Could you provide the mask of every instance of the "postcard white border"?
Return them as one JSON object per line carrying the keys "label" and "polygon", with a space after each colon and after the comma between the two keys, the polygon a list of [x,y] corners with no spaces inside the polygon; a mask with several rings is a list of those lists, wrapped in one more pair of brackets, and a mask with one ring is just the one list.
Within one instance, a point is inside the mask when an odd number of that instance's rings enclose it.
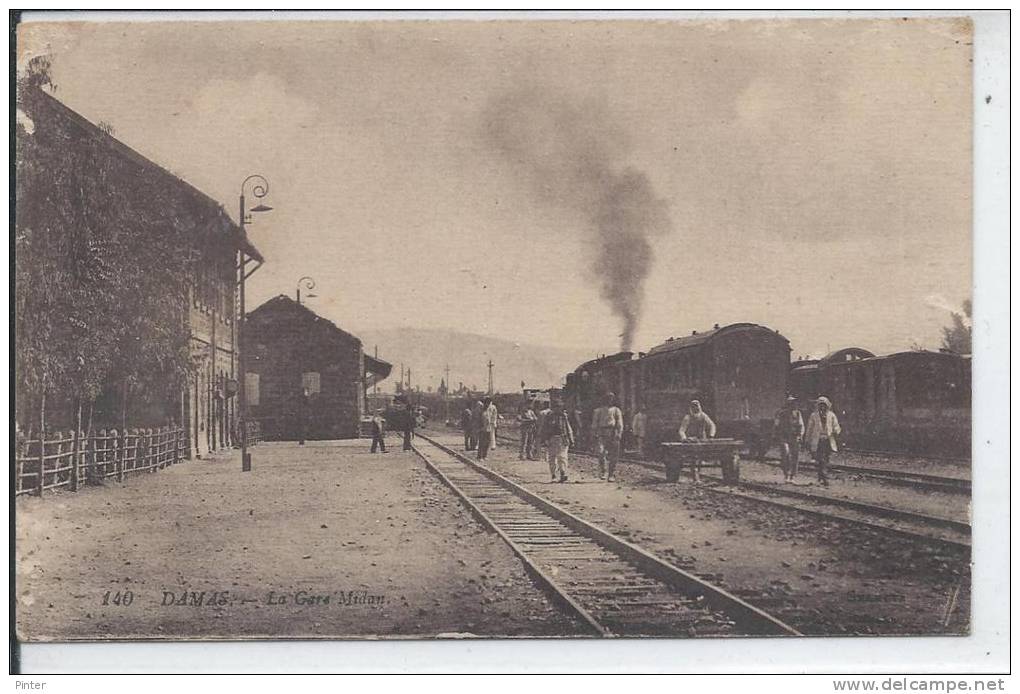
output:
{"label": "postcard white border", "polygon": [[[598,672],[793,673],[1006,672],[1009,668],[1010,587],[1009,538],[1009,393],[1006,376],[1010,365],[1009,155],[1004,144],[1009,141],[1009,15],[1003,12],[857,11],[731,12],[524,12],[487,13],[417,12],[399,14],[375,12],[340,15],[353,21],[375,19],[728,19],[970,16],[974,22],[974,403],[973,542],[974,548],[972,636],[964,638],[835,638],[707,640],[378,641],[300,642],[24,644],[20,650],[23,673],[148,672]],[[334,13],[261,12],[248,16],[232,13],[181,13],[173,19],[219,20],[339,18]],[[171,16],[160,13],[133,14],[60,12],[30,19],[167,21]]]}

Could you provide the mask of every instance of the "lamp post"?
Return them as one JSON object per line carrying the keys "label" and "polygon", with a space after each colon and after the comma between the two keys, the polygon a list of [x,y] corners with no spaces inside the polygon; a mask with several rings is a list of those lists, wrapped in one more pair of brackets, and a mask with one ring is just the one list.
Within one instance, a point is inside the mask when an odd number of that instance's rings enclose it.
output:
{"label": "lamp post", "polygon": [[309,292],[306,296],[306,298],[313,298],[317,296],[310,291],[315,288],[316,284],[314,279],[309,276],[304,276],[298,280],[296,291],[296,300],[299,305],[301,304],[301,289],[303,285]]}
{"label": "lamp post", "polygon": [[[248,452],[247,407],[247,374],[245,366],[244,331],[246,320],[245,291],[245,281],[248,274],[246,267],[248,261],[243,248],[239,252],[238,270],[239,274],[239,302],[240,314],[238,322],[238,361],[241,380],[239,390],[241,451],[242,457],[242,472],[251,471],[251,458]],[[242,233],[242,241],[245,237],[244,231],[245,225],[250,219],[249,212],[267,212],[273,209],[260,202],[248,211],[246,204],[245,191],[249,187],[253,197],[260,200],[268,194],[269,186],[265,178],[258,174],[252,174],[245,178],[241,185],[239,201],[239,223]]]}

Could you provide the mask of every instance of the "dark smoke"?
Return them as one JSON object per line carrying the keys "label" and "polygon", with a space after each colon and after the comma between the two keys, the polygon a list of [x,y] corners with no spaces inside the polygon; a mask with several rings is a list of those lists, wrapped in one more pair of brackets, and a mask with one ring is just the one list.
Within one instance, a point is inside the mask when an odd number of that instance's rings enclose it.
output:
{"label": "dark smoke", "polygon": [[577,103],[542,90],[524,89],[493,99],[485,113],[484,132],[486,143],[500,154],[502,162],[510,167],[541,201],[567,214],[570,231],[579,230],[585,240],[593,242],[592,269],[600,285],[600,295],[622,321],[621,350],[630,350],[641,313],[644,296],[644,283],[653,262],[652,238],[673,230],[666,201],[656,195],[646,174],[624,164],[624,138],[601,109],[591,103]]}

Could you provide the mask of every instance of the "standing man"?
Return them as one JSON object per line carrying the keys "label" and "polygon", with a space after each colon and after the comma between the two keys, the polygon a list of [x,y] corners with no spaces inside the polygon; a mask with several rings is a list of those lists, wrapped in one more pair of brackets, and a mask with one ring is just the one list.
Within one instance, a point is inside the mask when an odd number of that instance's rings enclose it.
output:
{"label": "standing man", "polygon": [[805,427],[801,413],[796,407],[796,398],[792,395],[787,397],[784,406],[775,414],[774,425],[779,442],[781,458],[781,467],[784,473],[785,481],[792,482],[798,470],[799,462],[799,452],[805,431]]}
{"label": "standing man", "polygon": [[550,471],[555,482],[555,474],[548,447],[548,436],[545,422],[551,416],[552,412],[551,405],[546,405],[537,415],[535,428],[536,432],[536,441],[535,445],[537,449],[541,450],[541,454],[546,462],[550,465]]}
{"label": "standing man", "polygon": [[[689,405],[689,412],[682,420],[679,433],[681,441],[706,440],[713,438],[716,433],[716,426],[708,414],[703,411],[699,400],[692,400]],[[692,462],[693,479],[695,483],[700,483],[700,470],[702,462],[699,456],[695,455]]]}
{"label": "standing man", "polygon": [[478,445],[478,460],[486,460],[496,429],[496,424],[498,417],[498,412],[490,397],[486,397],[482,403],[481,418],[481,428]]}
{"label": "standing man", "polygon": [[474,443],[474,448],[476,451],[480,444],[482,428],[482,414],[484,407],[481,400],[476,400],[472,408],[471,425]]}
{"label": "standing man", "polygon": [[599,461],[599,477],[603,480],[607,480],[607,461],[608,463],[608,481],[615,481],[615,470],[619,457],[621,439],[624,426],[622,412],[616,403],[614,393],[608,393],[605,397],[601,406],[594,410],[592,420],[592,430],[595,436],[596,448]]}
{"label": "standing man", "polygon": [[549,410],[544,411],[541,416],[542,428],[540,432],[540,437],[546,446],[547,456],[551,477],[551,481],[563,483],[568,482],[568,450],[575,443],[573,430],[568,414],[560,402],[553,401]]}
{"label": "standing man", "polygon": [[575,437],[575,442],[581,442],[581,445],[591,447],[593,444],[589,436],[589,432],[585,432],[584,425],[585,420],[583,410],[576,404],[574,409],[570,411],[571,421]]}
{"label": "standing man", "polygon": [[637,411],[632,420],[632,431],[636,441],[637,451],[639,455],[644,455],[644,444],[647,431],[647,416],[644,412],[642,407],[638,404]]}
{"label": "standing man", "polygon": [[382,415],[385,410],[378,409],[372,418],[371,423],[371,427],[373,438],[371,448],[371,453],[376,453],[378,447],[382,453],[386,453],[384,436],[385,430],[385,421]]}
{"label": "standing man", "polygon": [[537,417],[534,411],[534,401],[530,401],[525,406],[522,412],[518,417],[520,424],[520,441],[519,460],[534,460],[533,454],[535,434],[535,428],[537,421]]}
{"label": "standing man", "polygon": [[[492,436],[490,440],[490,450],[495,450],[498,446],[498,432],[500,417],[497,409],[497,413],[493,429]],[[491,406],[495,407],[494,401]]]}
{"label": "standing man", "polygon": [[405,408],[404,435],[403,450],[412,450],[412,440],[415,421],[415,414],[412,404],[408,402]]}
{"label": "standing man", "polygon": [[472,420],[472,413],[471,408],[466,405],[461,414],[461,425],[464,437],[464,450],[469,451],[474,450],[476,443]]}
{"label": "standing man", "polygon": [[824,487],[829,487],[828,474],[828,466],[831,453],[837,451],[836,437],[842,432],[837,418],[832,409],[831,401],[823,395],[816,400],[816,410],[811,414],[807,427],[806,442],[815,459],[819,481]]}

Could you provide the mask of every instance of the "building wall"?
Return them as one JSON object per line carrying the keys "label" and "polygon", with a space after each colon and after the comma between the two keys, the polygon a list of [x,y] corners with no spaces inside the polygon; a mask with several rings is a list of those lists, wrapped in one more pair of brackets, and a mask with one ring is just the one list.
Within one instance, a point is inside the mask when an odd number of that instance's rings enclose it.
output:
{"label": "building wall", "polygon": [[[252,418],[260,422],[266,440],[319,440],[357,437],[364,398],[363,385],[364,357],[360,340],[339,330],[335,326],[285,297],[277,297],[250,314],[246,326],[247,369],[249,374],[257,374],[257,389],[249,376],[249,411]],[[317,373],[318,391],[304,395],[304,387],[313,385]]]}
{"label": "building wall", "polygon": [[236,379],[238,367],[235,317],[237,296],[233,273],[235,253],[227,247],[205,249],[196,258],[196,272],[193,279],[188,310],[192,361],[195,368],[189,383],[184,418],[187,424],[191,449],[194,454],[203,455],[233,445],[237,416],[237,402],[236,389],[228,387],[229,382]]}
{"label": "building wall", "polygon": [[[79,153],[80,168],[70,167],[40,189],[30,189],[28,199],[43,200],[40,209],[63,208],[63,217],[80,216],[64,196],[53,196],[54,191],[69,187],[77,197],[86,189],[97,203],[90,233],[108,236],[109,247],[135,250],[130,256],[112,254],[115,273],[128,266],[136,271],[123,277],[134,278],[172,267],[174,280],[182,277],[176,268],[194,268],[186,300],[179,285],[146,287],[161,305],[174,301],[173,323],[135,337],[140,340],[163,340],[175,351],[186,343],[192,357],[193,371],[182,386],[176,370],[168,370],[163,383],[151,374],[164,366],[153,359],[144,383],[126,389],[127,380],[115,362],[94,403],[87,404],[84,425],[93,424],[94,428],[153,427],[185,422],[192,454],[201,454],[230,444],[237,399],[226,397],[226,383],[237,375],[234,323],[236,300],[235,263],[238,246],[246,246],[246,253],[258,252],[242,242],[244,235],[217,202],[133,150],[48,95],[41,92],[30,97],[30,103],[18,103],[30,112],[38,152]],[[47,426],[62,429],[74,425],[77,404],[69,397],[57,392],[47,395]],[[82,237],[84,230],[58,223],[46,233]],[[132,211],[131,224],[112,212],[122,208]],[[154,247],[160,255],[137,253]],[[50,155],[41,162],[64,161]]]}

